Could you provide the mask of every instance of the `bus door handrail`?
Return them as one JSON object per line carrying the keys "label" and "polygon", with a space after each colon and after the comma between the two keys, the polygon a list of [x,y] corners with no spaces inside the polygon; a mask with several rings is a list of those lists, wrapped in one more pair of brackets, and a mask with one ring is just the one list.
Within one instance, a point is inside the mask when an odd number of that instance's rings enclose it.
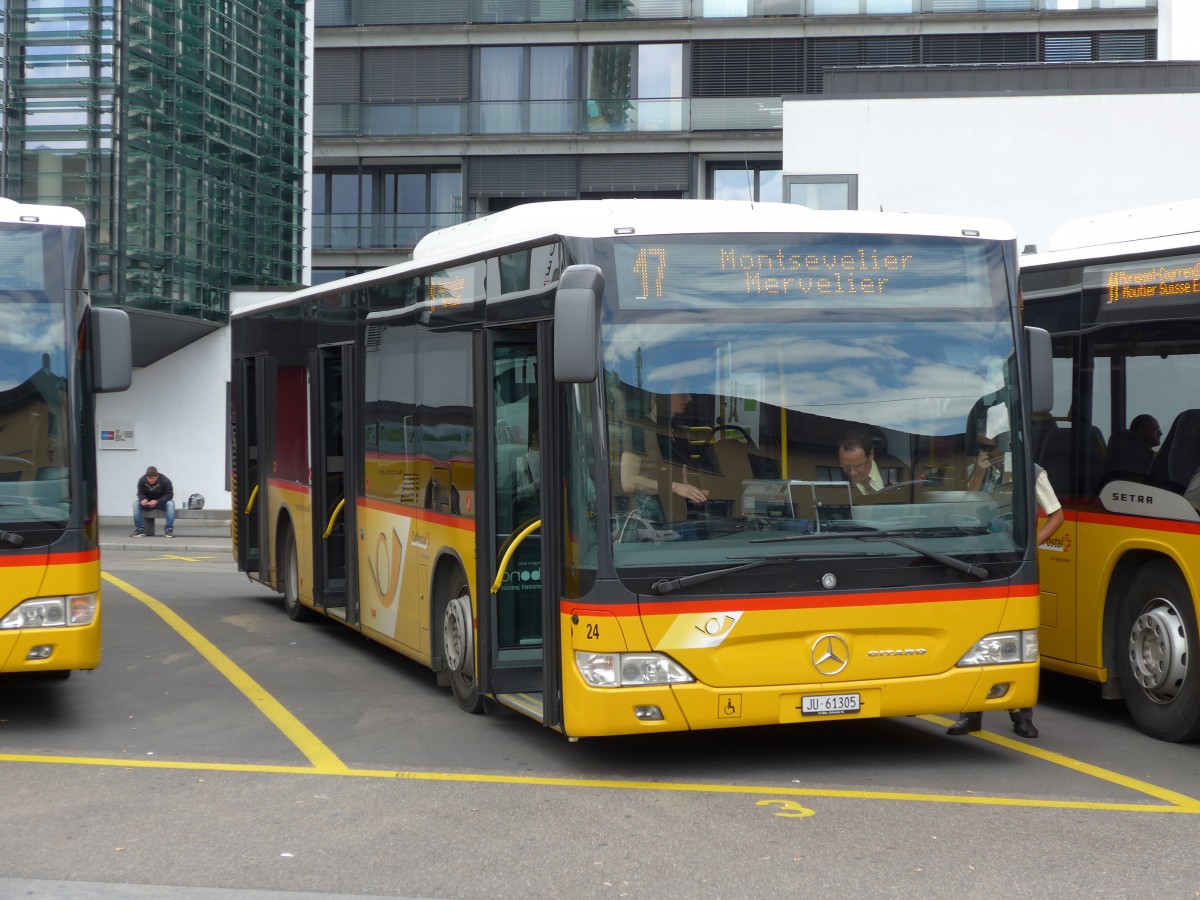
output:
{"label": "bus door handrail", "polygon": [[322,535],[322,540],[327,540],[332,533],[335,523],[345,504],[344,496],[336,505],[332,513],[327,526]]}
{"label": "bus door handrail", "polygon": [[254,487],[246,505],[244,515],[250,515],[259,492],[259,486],[257,483]]}
{"label": "bus door handrail", "polygon": [[508,566],[516,549],[528,535],[541,527],[542,521],[539,517],[524,528],[511,540],[507,549],[499,563],[496,577],[491,587],[491,594],[498,593]]}

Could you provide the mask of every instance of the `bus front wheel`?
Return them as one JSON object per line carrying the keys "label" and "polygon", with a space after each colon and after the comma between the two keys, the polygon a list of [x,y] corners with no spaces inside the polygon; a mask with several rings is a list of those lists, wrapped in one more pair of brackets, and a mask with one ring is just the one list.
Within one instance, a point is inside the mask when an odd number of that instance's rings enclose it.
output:
{"label": "bus front wheel", "polygon": [[470,591],[464,580],[454,579],[445,593],[442,603],[441,630],[441,654],[445,672],[457,704],[465,711],[475,714],[483,712],[483,699],[479,692],[475,671],[474,635]]}
{"label": "bus front wheel", "polygon": [[1161,740],[1180,742],[1200,739],[1200,664],[1193,665],[1192,654],[1200,650],[1193,599],[1180,573],[1171,563],[1154,562],[1140,570],[1118,608],[1115,652],[1123,697],[1132,717],[1142,731]]}

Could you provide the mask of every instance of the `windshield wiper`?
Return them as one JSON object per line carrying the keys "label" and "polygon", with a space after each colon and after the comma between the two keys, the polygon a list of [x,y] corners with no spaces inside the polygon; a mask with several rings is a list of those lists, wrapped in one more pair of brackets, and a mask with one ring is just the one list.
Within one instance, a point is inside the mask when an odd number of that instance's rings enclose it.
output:
{"label": "windshield wiper", "polygon": [[966,534],[986,534],[986,528],[976,531],[965,526],[929,528],[917,528],[887,532],[857,523],[845,530],[835,530],[770,538],[754,539],[751,543],[804,541],[822,539],[847,538],[875,542],[889,542],[903,547],[953,569],[979,579],[988,578],[988,571],[984,568],[903,540],[902,535],[912,535],[926,537],[945,537]]}
{"label": "windshield wiper", "polygon": [[875,542],[889,542],[910,550],[949,567],[981,580],[988,577],[988,571],[984,568],[954,557],[910,543],[895,535],[881,532],[877,534],[858,536],[859,540]]}
{"label": "windshield wiper", "polygon": [[0,542],[8,543],[14,546],[22,546],[26,540],[23,535],[16,533],[0,530]]}
{"label": "windshield wiper", "polygon": [[686,587],[717,579],[723,576],[761,567],[769,564],[795,562],[803,557],[794,556],[777,556],[760,558],[743,564],[710,570],[676,578],[664,578],[653,583],[650,587],[650,591],[657,595],[664,595]]}

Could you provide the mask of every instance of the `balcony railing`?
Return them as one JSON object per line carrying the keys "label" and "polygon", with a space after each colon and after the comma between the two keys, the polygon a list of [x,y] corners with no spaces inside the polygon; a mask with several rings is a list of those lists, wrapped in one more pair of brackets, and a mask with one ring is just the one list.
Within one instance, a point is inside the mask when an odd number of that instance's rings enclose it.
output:
{"label": "balcony railing", "polygon": [[694,19],[791,16],[802,17],[873,15],[954,14],[1009,12],[1072,12],[1080,10],[1157,9],[1160,0],[437,0],[392,0],[386,4],[369,0],[316,0],[316,26],[321,27],[352,27],[376,25],[499,24],[503,23]]}
{"label": "balcony railing", "polygon": [[375,213],[313,214],[312,247],[317,250],[391,249],[411,250],[421,238],[433,230],[460,223],[464,219],[460,212],[441,213]]}
{"label": "balcony railing", "polygon": [[461,102],[457,103],[319,104],[315,107],[314,134],[318,137],[359,136],[432,137],[442,135],[533,135],[672,132],[738,130],[777,130],[782,128],[782,104],[779,96],[739,98],[634,100],[604,99],[523,102],[517,101]]}

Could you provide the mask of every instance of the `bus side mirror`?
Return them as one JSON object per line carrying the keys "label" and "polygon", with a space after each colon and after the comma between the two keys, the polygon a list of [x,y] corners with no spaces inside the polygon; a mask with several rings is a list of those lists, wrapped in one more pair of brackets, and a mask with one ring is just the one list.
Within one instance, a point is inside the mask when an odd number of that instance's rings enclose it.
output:
{"label": "bus side mirror", "polygon": [[599,368],[598,354],[599,340],[600,302],[604,289],[604,277],[596,265],[579,264],[567,267],[562,273],[554,302],[554,377],[558,383],[590,383],[597,379]]}
{"label": "bus side mirror", "polygon": [[1028,368],[1030,380],[1031,413],[1035,415],[1050,413],[1054,404],[1053,367],[1052,344],[1049,332],[1044,329],[1032,326],[1025,326],[1024,330],[1028,352]]}
{"label": "bus side mirror", "polygon": [[130,387],[132,375],[131,327],[127,313],[122,309],[91,307],[89,314],[93,390],[98,393],[124,391]]}

